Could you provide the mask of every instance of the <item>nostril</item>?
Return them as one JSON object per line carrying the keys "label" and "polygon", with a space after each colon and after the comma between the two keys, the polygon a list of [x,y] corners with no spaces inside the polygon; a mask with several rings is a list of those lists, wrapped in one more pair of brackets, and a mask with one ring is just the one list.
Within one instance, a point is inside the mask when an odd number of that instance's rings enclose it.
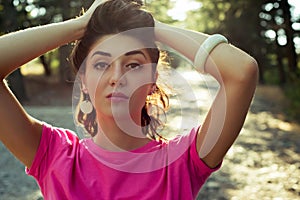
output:
{"label": "nostril", "polygon": [[111,77],[110,82],[109,82],[111,86],[115,86],[124,85],[126,84],[126,80],[124,76],[113,76],[115,77]]}
{"label": "nostril", "polygon": [[118,79],[111,79],[110,81],[110,85],[113,86],[120,86],[121,84],[121,86],[125,84],[125,81],[123,77],[122,77]]}

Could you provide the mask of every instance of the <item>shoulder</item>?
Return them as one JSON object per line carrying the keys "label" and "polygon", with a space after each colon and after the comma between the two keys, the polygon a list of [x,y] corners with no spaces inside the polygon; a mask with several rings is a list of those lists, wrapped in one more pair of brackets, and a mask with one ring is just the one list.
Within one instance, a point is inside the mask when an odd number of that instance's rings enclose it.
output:
{"label": "shoulder", "polygon": [[190,130],[190,132],[186,134],[180,135],[169,141],[169,148],[172,152],[176,152],[176,156],[180,154],[180,160],[182,160],[196,172],[201,173],[209,173],[209,174],[215,171],[220,168],[220,165],[215,168],[210,168],[199,156],[199,154],[197,148],[197,140],[198,134],[197,134],[200,127],[195,127]]}
{"label": "shoulder", "polygon": [[172,147],[173,146],[181,146],[181,148],[185,147],[185,150],[188,150],[194,142],[196,138],[198,128],[196,127],[195,127],[190,130],[190,131],[176,136],[170,140],[168,141],[168,145]]}
{"label": "shoulder", "polygon": [[61,159],[66,155],[70,155],[74,153],[79,143],[79,139],[76,134],[72,131],[67,129],[56,127],[53,126],[44,122],[42,126],[42,133],[40,143],[37,150],[33,163],[30,169],[26,169],[27,173],[36,177],[40,177],[39,176],[43,170],[46,172],[49,167],[53,163]]}
{"label": "shoulder", "polygon": [[[75,142],[78,142],[79,139],[75,132],[74,132],[71,130],[63,128],[53,126],[49,124],[45,123],[43,123],[42,136],[42,140],[45,139],[49,145],[49,143],[52,139],[53,140],[62,144],[71,144]],[[42,141],[41,142],[42,144]]]}

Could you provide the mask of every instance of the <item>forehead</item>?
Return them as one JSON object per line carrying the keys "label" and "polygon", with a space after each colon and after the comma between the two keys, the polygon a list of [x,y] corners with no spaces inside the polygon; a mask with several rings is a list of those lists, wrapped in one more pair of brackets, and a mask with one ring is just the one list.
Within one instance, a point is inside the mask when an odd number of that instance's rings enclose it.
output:
{"label": "forehead", "polygon": [[93,45],[89,54],[89,57],[98,51],[106,52],[112,55],[112,57],[120,57],[120,56],[132,51],[139,50],[146,52],[144,49],[147,48],[141,41],[131,36],[119,34],[115,34],[117,35],[107,35],[103,37],[102,37]]}

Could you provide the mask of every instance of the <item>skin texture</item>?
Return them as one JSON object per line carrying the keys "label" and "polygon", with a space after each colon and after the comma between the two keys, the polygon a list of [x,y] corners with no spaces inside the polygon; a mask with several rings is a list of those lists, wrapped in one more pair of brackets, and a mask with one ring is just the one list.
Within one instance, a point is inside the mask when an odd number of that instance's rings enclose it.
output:
{"label": "skin texture", "polygon": [[[134,38],[126,36],[106,36],[97,42],[87,58],[85,74],[83,76],[83,85],[85,90],[90,96],[97,113],[98,121],[98,125],[101,127],[94,138],[94,142],[105,149],[116,150],[116,147],[127,150],[135,149],[149,142],[149,139],[144,136],[141,129],[141,111],[145,103],[147,95],[151,92],[152,85],[156,81],[154,76],[153,69],[151,65],[151,60],[149,55],[142,44]],[[122,94],[126,98],[114,98],[110,96],[114,93],[118,95]],[[118,48],[114,48],[114,44],[121,44]]]}
{"label": "skin texture", "polygon": [[[34,157],[38,147],[42,131],[42,123],[38,120],[28,115],[6,85],[4,80],[7,75],[19,67],[33,59],[43,54],[60,46],[73,41],[82,37],[86,26],[91,15],[94,9],[99,5],[101,1],[96,0],[87,13],[81,17],[64,22],[31,28],[2,36],[0,40],[0,55],[1,53],[0,76],[1,80],[0,87],[0,106],[2,110],[0,117],[0,124],[1,128],[0,139],[3,144],[26,166],[30,168],[32,164]],[[32,48],[32,44],[35,44],[35,48]]]}
{"label": "skin texture", "polygon": [[[0,76],[1,80],[0,87],[0,125],[1,129],[0,140],[24,165],[30,168],[39,144],[42,130],[42,123],[27,114],[7,87],[4,80],[8,74],[29,61],[57,47],[81,38],[92,13],[101,2],[97,0],[83,16],[63,22],[28,29],[5,35],[0,38]],[[220,83],[220,89],[207,116],[202,125],[197,138],[197,148],[201,159],[210,167],[216,167],[221,161],[241,130],[255,90],[257,80],[258,68],[254,58],[234,46],[227,44],[219,44],[211,53],[205,65],[206,72],[215,78]],[[128,150],[142,146],[148,142],[148,138],[132,137],[119,128],[112,117],[112,109],[104,107],[110,104],[105,99],[106,94],[123,87],[129,87],[128,93],[135,88],[130,84],[138,84],[138,80],[132,82],[134,76],[137,71],[127,71],[126,62],[127,57],[122,54],[130,51],[124,49],[120,57],[114,60],[104,73],[92,67],[94,62],[99,60],[99,56],[90,59],[83,80],[86,92],[90,94],[99,115],[100,131],[94,139],[95,143],[108,149],[114,149],[108,140],[122,148]],[[192,61],[199,47],[208,36],[202,33],[181,29],[157,22],[155,26],[155,36],[157,40],[177,50]],[[129,105],[131,117],[136,124],[140,123],[139,110],[144,102],[138,99],[144,99],[150,90],[152,84],[147,84],[135,91],[131,97]],[[149,61],[147,54],[145,60],[139,55],[134,55],[137,60]],[[109,53],[115,53],[106,46],[102,48]],[[107,138],[104,144],[99,143],[100,138]],[[143,49],[141,45],[132,41],[139,49]],[[112,133],[108,136],[104,134],[108,129]],[[35,44],[34,49],[31,44]],[[99,84],[95,84],[99,79]]]}
{"label": "skin texture", "polygon": [[[205,64],[205,68],[206,72],[216,79],[220,85],[220,89],[198,133],[197,142],[197,147],[199,156],[209,167],[214,168],[221,162],[226,153],[233,143],[240,132],[242,127],[252,99],[256,86],[258,74],[258,65],[254,58],[241,50],[229,44],[222,43],[213,49],[208,58]],[[193,31],[176,28],[162,23],[156,22],[156,36],[157,40],[170,46],[177,50],[189,59],[193,61],[196,53],[199,47],[209,35]],[[172,42],[176,39],[182,43]]]}

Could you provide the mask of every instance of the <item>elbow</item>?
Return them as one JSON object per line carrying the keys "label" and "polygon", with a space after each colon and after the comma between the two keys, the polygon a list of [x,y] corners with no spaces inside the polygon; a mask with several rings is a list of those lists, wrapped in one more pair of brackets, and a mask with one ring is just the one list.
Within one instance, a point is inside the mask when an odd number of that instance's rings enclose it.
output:
{"label": "elbow", "polygon": [[6,78],[8,77],[9,73],[4,70],[1,69],[0,72],[0,79],[2,82],[5,81]]}
{"label": "elbow", "polygon": [[0,75],[0,81],[3,82],[5,81],[5,76],[1,74]]}
{"label": "elbow", "polygon": [[252,85],[256,86],[258,79],[259,69],[257,61],[252,57],[250,57],[250,56],[246,58],[241,67],[240,75],[239,76],[237,80],[239,83],[243,84]]}
{"label": "elbow", "polygon": [[257,61],[252,57],[250,57],[250,60],[247,65],[246,70],[248,75],[247,76],[249,80],[250,81],[254,83],[256,85],[258,81],[259,73],[259,67]]}

